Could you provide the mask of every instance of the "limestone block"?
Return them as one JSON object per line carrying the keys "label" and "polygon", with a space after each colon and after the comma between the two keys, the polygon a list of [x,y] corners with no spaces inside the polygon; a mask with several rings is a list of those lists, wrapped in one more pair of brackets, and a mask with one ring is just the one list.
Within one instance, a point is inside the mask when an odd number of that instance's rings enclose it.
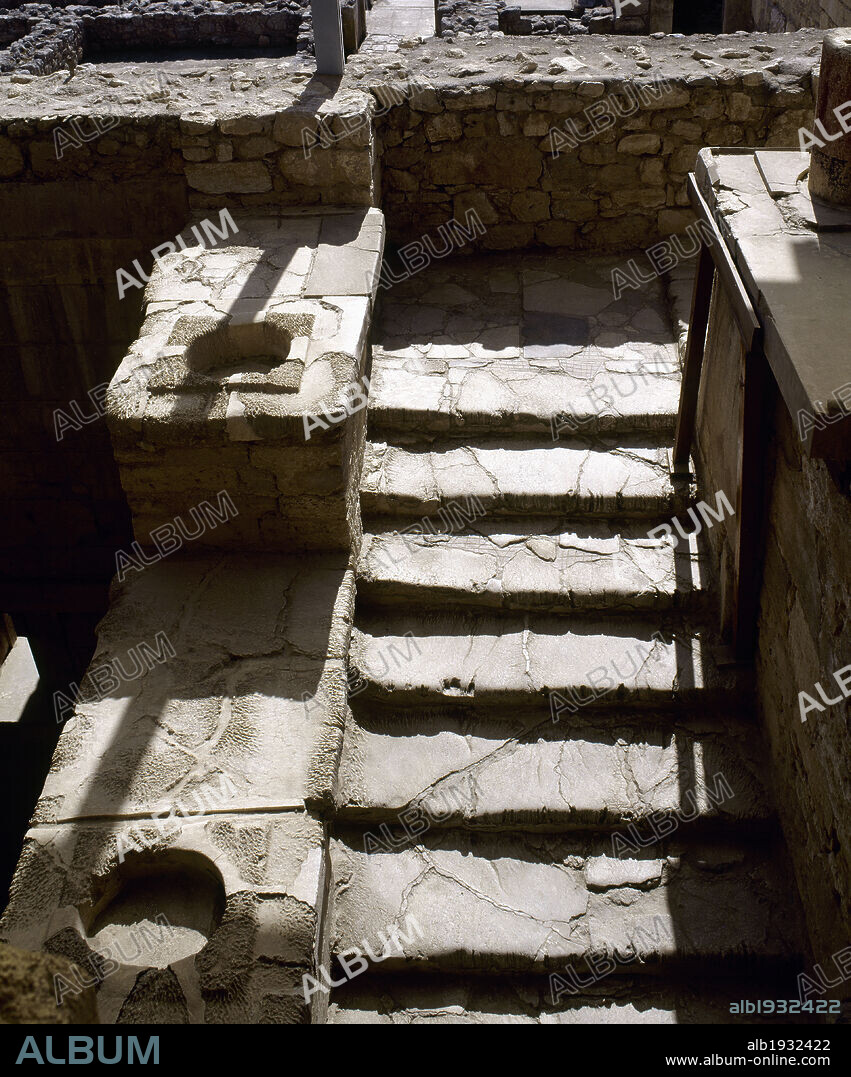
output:
{"label": "limestone block", "polygon": [[265,192],[272,190],[272,180],[267,168],[259,161],[208,164],[188,164],[186,170],[187,181],[190,187],[203,193],[214,194]]}
{"label": "limestone block", "polygon": [[453,203],[453,217],[458,220],[464,220],[470,210],[474,210],[482,222],[486,226],[492,225],[498,222],[499,216],[487,194],[482,191],[469,191],[454,196]]}
{"label": "limestone block", "polygon": [[661,160],[657,158],[641,161],[640,172],[641,183],[657,187],[663,184],[665,176],[665,163]]}
{"label": "limestone block", "polygon": [[593,219],[597,213],[597,203],[591,199],[579,199],[563,194],[552,194],[552,214],[554,218],[560,218],[575,221],[585,221]]}
{"label": "limestone block", "polygon": [[740,121],[754,118],[757,112],[749,95],[741,93],[733,93],[728,96],[727,103],[727,114],[730,119],[734,121]]}
{"label": "limestone block", "polygon": [[288,110],[276,114],[274,121],[272,135],[275,141],[287,146],[300,147],[304,145],[305,132],[310,136],[317,137],[318,123],[316,117],[298,111]]}
{"label": "limestone block", "polygon": [[430,142],[454,141],[460,138],[462,133],[462,127],[460,119],[455,115],[443,113],[426,120],[424,127],[426,136]]}
{"label": "limestone block", "polygon": [[634,134],[626,136],[618,142],[617,149],[618,153],[635,154],[657,154],[661,147],[661,139],[657,134]]}
{"label": "limestone block", "polygon": [[239,136],[267,134],[271,130],[272,124],[272,117],[252,116],[237,116],[230,118],[224,118],[219,121],[219,128],[222,134]]}
{"label": "limestone block", "polygon": [[511,209],[514,216],[520,221],[533,222],[548,219],[550,215],[549,208],[550,196],[544,192],[536,191],[525,191],[515,196],[511,202]]}
{"label": "limestone block", "polygon": [[278,143],[263,135],[247,137],[236,142],[236,157],[241,160],[247,160],[261,158],[269,154],[280,150]]}
{"label": "limestone block", "polygon": [[0,944],[0,1024],[44,1024],[49,1025],[97,1023],[95,996],[91,986],[71,993],[59,993],[63,1005],[57,1005],[56,988],[56,977],[63,977],[66,982],[75,983],[73,966],[68,960],[55,954],[35,953],[5,944]]}

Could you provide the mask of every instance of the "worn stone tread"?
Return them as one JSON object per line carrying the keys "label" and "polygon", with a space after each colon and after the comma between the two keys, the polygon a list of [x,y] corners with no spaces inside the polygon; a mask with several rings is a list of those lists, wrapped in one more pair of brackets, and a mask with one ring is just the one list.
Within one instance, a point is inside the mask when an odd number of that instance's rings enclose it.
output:
{"label": "worn stone tread", "polygon": [[360,494],[363,514],[393,513],[410,517],[426,517],[454,502],[466,503],[475,497],[490,516],[549,514],[601,516],[670,516],[684,509],[688,503],[689,485],[672,483],[669,473],[669,450],[655,445],[622,443],[624,439],[598,439],[594,442],[551,443],[515,439],[460,446],[450,443],[432,449],[408,448],[368,440]]}
{"label": "worn stone tread", "polygon": [[446,707],[411,712],[408,708],[365,706],[353,702],[354,717],[347,723],[338,781],[337,815],[340,819],[382,823],[417,832],[424,817],[433,826],[475,825],[553,829],[627,827],[626,841],[631,845],[652,843],[659,832],[669,832],[668,819],[678,820],[677,825],[765,823],[772,815],[761,739],[746,718],[681,716],[624,711],[615,714],[583,713],[554,724],[548,714],[512,711],[503,715],[459,714]]}
{"label": "worn stone tread", "polygon": [[[753,1015],[730,1014],[730,1003],[744,999],[798,997],[794,973],[768,979],[746,976],[731,978],[701,976],[698,981],[667,981],[662,977],[611,975],[577,990],[574,994],[564,991],[565,984],[556,980],[555,989],[560,998],[554,1002],[549,976],[475,976],[383,974],[379,968],[333,991],[328,1014],[329,1024],[680,1024],[724,1024],[753,1023]],[[812,1015],[760,1015],[760,1024],[799,1024],[816,1023]]]}
{"label": "worn stone tread", "polygon": [[611,274],[626,258],[563,254],[557,258],[519,251],[511,260],[473,257],[433,264],[417,281],[401,281],[386,293],[378,320],[370,396],[371,432],[397,442],[416,430],[418,437],[529,432],[550,436],[583,433],[653,431],[671,434],[677,412],[679,372],[674,333],[660,283],[652,280],[639,290],[626,289],[616,298]]}
{"label": "worn stone tread", "polygon": [[570,436],[646,432],[673,434],[679,402],[680,370],[673,345],[658,346],[658,355],[651,360],[626,348],[621,355],[599,359],[598,363],[563,360],[529,360],[524,357],[480,358],[472,355],[445,361],[431,360],[427,369],[410,369],[407,362],[384,356],[374,361],[370,387],[370,430],[373,437],[409,436],[413,428],[419,437],[451,435],[470,437],[506,432],[542,434],[556,440]]}
{"label": "worn stone tread", "polygon": [[612,610],[698,608],[706,592],[705,570],[699,555],[696,535],[675,545],[664,538],[649,538],[646,523],[623,521],[618,527],[604,522],[576,523],[547,519],[529,521],[529,531],[507,530],[503,522],[475,518],[461,534],[448,531],[451,521],[430,532],[419,523],[378,533],[366,531],[357,568],[358,601],[370,605],[417,604],[551,610]]}
{"label": "worn stone tread", "polygon": [[395,697],[402,706],[417,701],[524,703],[536,702],[552,707],[554,714],[569,714],[586,705],[697,703],[703,705],[731,704],[731,693],[742,690],[750,683],[742,670],[716,668],[711,652],[718,642],[709,628],[688,625],[677,615],[647,618],[632,617],[533,614],[420,611],[360,617],[353,633],[349,659],[353,682],[366,699]]}
{"label": "worn stone tread", "polygon": [[619,952],[621,968],[654,975],[691,965],[705,974],[721,969],[750,968],[756,959],[765,964],[792,962],[802,953],[801,924],[787,900],[788,867],[779,844],[728,842],[670,844],[663,852],[645,851],[633,859],[615,859],[606,843],[591,837],[526,833],[517,835],[430,830],[415,847],[365,853],[362,832],[347,832],[332,840],[332,866],[335,895],[329,928],[332,955],[340,955],[366,938],[377,954],[384,932],[396,925],[402,930],[381,969],[424,969],[453,972],[474,971],[558,972],[567,968],[586,969],[589,962]]}

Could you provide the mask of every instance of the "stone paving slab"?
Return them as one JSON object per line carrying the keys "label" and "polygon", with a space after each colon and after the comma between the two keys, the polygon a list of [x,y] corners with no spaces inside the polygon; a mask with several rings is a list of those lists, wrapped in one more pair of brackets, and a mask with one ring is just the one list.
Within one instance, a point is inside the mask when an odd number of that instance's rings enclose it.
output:
{"label": "stone paving slab", "polygon": [[563,521],[534,520],[534,533],[512,533],[499,521],[477,520],[463,533],[430,532],[417,525],[406,534],[396,521],[387,521],[387,530],[377,534],[375,519],[364,538],[357,570],[358,603],[374,606],[416,602],[422,606],[491,607],[560,610],[568,609],[599,610],[664,609],[686,605],[695,609],[707,586],[694,535],[675,546],[662,539],[648,539],[646,523],[588,523],[580,526]]}
{"label": "stone paving slab", "polygon": [[[346,555],[307,557],[272,556],[249,558],[230,556],[162,560],[141,572],[130,571],[99,628],[99,643],[89,670],[105,669],[114,683],[88,675],[81,683],[82,700],[64,726],[34,819],[40,823],[92,818],[132,818],[178,810],[191,814],[206,806],[218,811],[261,811],[303,806],[305,798],[326,796],[335,767],[345,701],[345,658],[353,601],[353,581]],[[138,648],[143,641],[156,652],[155,636],[164,632],[172,654],[146,664]],[[97,682],[105,686],[98,699]]]}
{"label": "stone paving slab", "polygon": [[368,48],[372,37],[383,39],[428,38],[435,35],[435,12],[433,0],[374,0],[373,7],[366,15],[367,31],[366,45]]}
{"label": "stone paving slab", "polygon": [[409,709],[363,705],[353,700],[354,717],[347,723],[337,797],[337,818],[364,823],[382,821],[402,832],[399,814],[414,805],[435,826],[479,825],[530,828],[625,827],[627,843],[652,844],[661,825],[652,826],[647,817],[682,819],[687,830],[702,822],[755,822],[769,820],[772,810],[766,787],[764,746],[752,722],[743,719],[677,716],[621,710],[616,714],[579,713],[556,723],[530,709],[498,715],[491,713],[458,714],[450,708]]}
{"label": "stone paving slab", "polygon": [[433,514],[442,506],[457,499],[478,498],[489,515],[544,514],[575,514],[598,516],[672,516],[686,507],[688,490],[673,487],[669,472],[669,450],[641,443],[624,443],[626,439],[598,439],[592,444],[579,442],[547,444],[517,439],[508,445],[497,440],[459,447],[448,444],[429,451],[415,450],[376,441],[367,441],[361,492],[363,514],[394,514],[416,518]]}
{"label": "stone paving slab", "polygon": [[595,699],[594,683],[599,684],[598,702],[605,706],[627,703],[653,704],[730,702],[727,693],[746,684],[746,675],[716,668],[712,654],[719,641],[708,629],[689,625],[673,615],[648,618],[564,616],[413,611],[396,615],[358,616],[348,660],[364,681],[364,695],[382,699],[394,694],[399,705],[415,702],[548,702],[550,692],[559,692],[557,713],[573,713],[561,703],[573,699],[582,707]]}
{"label": "stone paving slab", "polygon": [[464,258],[433,264],[415,279],[393,286],[384,299],[376,332],[370,407],[371,429],[375,432],[417,433],[419,437],[449,431],[468,434],[497,430],[530,431],[550,430],[555,416],[562,437],[574,432],[673,430],[679,396],[679,367],[672,330],[660,284],[654,280],[638,291],[628,290],[615,300],[611,274],[624,260],[526,255],[507,265],[503,258]]}
{"label": "stone paving slab", "polygon": [[[332,953],[339,954],[365,939],[377,940],[388,925],[398,925],[406,931],[380,970],[429,967],[430,971],[507,970],[521,972],[545,972],[584,967],[590,957],[623,954],[622,969],[639,968],[644,974],[657,973],[689,961],[704,975],[724,965],[732,970],[754,961],[784,963],[801,953],[800,925],[786,903],[788,873],[782,848],[729,843],[670,845],[662,858],[645,852],[641,859],[614,859],[606,845],[589,838],[533,834],[513,835],[431,830],[420,845],[395,851],[364,853],[361,834],[342,834],[331,843],[335,896],[330,927]],[[410,930],[412,917],[420,930]]]}

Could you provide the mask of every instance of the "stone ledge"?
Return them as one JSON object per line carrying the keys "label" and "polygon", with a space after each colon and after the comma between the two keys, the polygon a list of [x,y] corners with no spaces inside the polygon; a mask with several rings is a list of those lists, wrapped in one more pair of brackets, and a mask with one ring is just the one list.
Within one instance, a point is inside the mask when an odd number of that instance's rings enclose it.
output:
{"label": "stone ledge", "polygon": [[[283,810],[328,800],[346,696],[345,664],[354,598],[353,578],[345,554],[308,557],[170,557],[144,569],[128,569],[126,582],[114,585],[110,609],[99,626],[98,646],[88,673],[80,683],[80,700],[63,729],[34,819],[43,824],[102,818],[138,818],[171,811],[181,804],[190,814],[208,803],[215,812],[253,812]],[[150,645],[150,661],[138,657],[141,640]],[[169,646],[156,651],[156,634],[164,633]]]}
{"label": "stone ledge", "polygon": [[[807,186],[808,156],[799,152],[767,151],[736,153],[708,147],[700,152],[695,173],[703,195],[717,219],[765,331],[765,354],[795,427],[807,416],[799,428],[807,454],[846,463],[850,457],[851,399],[846,343],[851,334],[847,298],[851,285],[851,209],[833,208],[812,202]],[[837,390],[845,390],[844,401],[835,397]]]}

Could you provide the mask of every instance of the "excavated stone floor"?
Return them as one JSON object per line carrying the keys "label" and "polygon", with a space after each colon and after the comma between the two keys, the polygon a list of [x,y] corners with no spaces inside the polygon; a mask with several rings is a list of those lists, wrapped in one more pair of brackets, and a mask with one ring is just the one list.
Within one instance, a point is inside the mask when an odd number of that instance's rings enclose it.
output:
{"label": "excavated stone floor", "polygon": [[374,0],[372,8],[367,14],[367,35],[374,40],[369,45],[375,44],[375,39],[412,38],[420,37],[427,38],[434,35],[435,27],[435,16],[433,0]]}
{"label": "excavated stone floor", "polygon": [[[444,259],[385,292],[376,328],[361,500],[365,537],[356,573],[357,601],[349,662],[350,704],[337,785],[328,930],[332,959],[377,941],[391,925],[407,926],[407,940],[331,997],[331,1022],[489,1022],[730,1021],[727,1001],[767,977],[792,984],[803,947],[799,917],[784,881],[788,876],[746,675],[715,664],[717,619],[697,535],[672,544],[647,533],[694,503],[694,487],[670,481],[670,449],[679,391],[678,330],[661,280],[614,298],[611,271],[628,260],[526,255]],[[571,987],[552,998],[549,976],[571,969]]]}

